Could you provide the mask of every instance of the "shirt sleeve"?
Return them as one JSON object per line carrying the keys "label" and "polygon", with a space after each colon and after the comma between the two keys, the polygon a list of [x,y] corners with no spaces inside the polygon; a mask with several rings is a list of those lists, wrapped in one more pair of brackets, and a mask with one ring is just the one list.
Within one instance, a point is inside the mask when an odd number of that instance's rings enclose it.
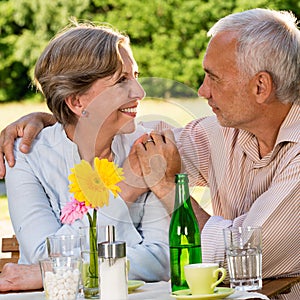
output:
{"label": "shirt sleeve", "polygon": [[263,278],[275,277],[279,276],[288,275],[299,274],[300,256],[300,242],[299,238],[300,234],[299,218],[300,214],[299,206],[300,184],[299,178],[300,166],[299,156],[297,156],[294,161],[284,168],[273,181],[267,191],[257,198],[247,213],[240,216],[232,220],[227,220],[220,216],[212,216],[204,227],[201,235],[203,248],[203,260],[209,262],[221,262],[225,257],[225,251],[222,233],[223,228],[234,226],[261,226],[263,234],[262,248],[263,260]]}
{"label": "shirt sleeve", "polygon": [[[248,186],[251,181],[247,181],[249,168],[239,165],[237,161],[230,161],[235,158],[228,156],[236,150],[243,159],[245,155],[240,145],[234,143],[236,132],[232,132],[232,139],[228,129],[217,130],[212,118],[204,118],[192,122],[185,127],[179,138],[179,148],[188,174],[191,175],[197,185],[209,185],[218,202],[211,198],[215,202],[214,215],[208,220],[201,233],[203,253],[203,260],[209,262],[224,262],[225,254],[223,239],[223,229],[232,226],[261,226],[263,235],[263,278],[286,275],[299,274],[300,258],[300,228],[299,224],[300,166],[299,144],[291,142],[285,142],[277,147],[272,154],[270,164],[255,169],[259,171],[259,176],[255,177],[255,190],[256,196],[252,198],[253,186]],[[224,174],[238,179],[232,181],[224,179],[226,184],[220,185],[220,181],[214,179],[218,177],[224,178]],[[231,217],[226,216],[225,212],[240,212]],[[250,193],[241,193],[242,188]],[[277,161],[272,166],[272,161]],[[239,179],[244,178],[244,183]]]}
{"label": "shirt sleeve", "polygon": [[[115,208],[108,206],[109,210],[114,213],[109,223],[116,226],[117,239],[126,241],[127,251],[127,257],[130,265],[129,274],[129,279],[138,279],[148,281],[169,280],[169,257],[168,234],[170,218],[162,204],[155,196],[154,194],[149,192],[140,196],[138,200],[130,206],[129,211],[123,199],[119,198],[120,202],[114,202]],[[101,214],[106,214],[106,219],[107,216],[105,209]],[[107,218],[104,222],[107,224]],[[115,211],[118,211],[117,216]],[[125,205],[123,209],[121,207]]]}
{"label": "shirt sleeve", "polygon": [[210,144],[208,138],[204,129],[206,125],[201,124],[206,121],[206,117],[201,119],[198,119],[187,124],[183,130],[174,130],[178,149],[181,156],[184,171],[188,172],[190,186],[208,186],[208,170],[210,163]]}
{"label": "shirt sleeve", "polygon": [[157,199],[153,193],[149,193],[144,196],[145,200],[143,205],[144,209],[144,213],[141,221],[137,228],[143,238],[143,242],[132,247],[128,251],[128,257],[132,266],[132,273],[128,275],[131,278],[144,278],[145,281],[156,281],[163,280],[168,281],[170,277],[169,270],[169,248],[168,235],[170,218],[162,203]]}
{"label": "shirt sleeve", "polygon": [[108,207],[107,205],[98,210],[97,225],[97,235],[98,242],[102,241],[106,241],[105,232],[106,225],[113,225],[115,229],[116,240],[126,242],[127,259],[129,260],[129,279],[138,279],[146,281],[169,280],[169,253],[168,240],[169,216],[161,203],[153,194],[149,192],[142,195],[133,203],[128,207],[122,198],[118,195],[115,199],[111,193]]}
{"label": "shirt sleeve", "polygon": [[[148,281],[169,280],[169,257],[168,238],[169,216],[160,201],[151,193],[147,193],[138,198],[130,210],[120,196],[115,198],[111,195],[109,206],[105,206],[98,210],[98,226],[114,225],[116,229],[116,239],[125,241],[127,246],[127,256],[130,262],[129,278]],[[31,167],[30,163],[26,160],[27,156],[16,150],[16,165],[12,168],[6,165],[7,171],[6,180],[7,194],[9,201],[9,209],[15,233],[20,245],[20,258],[19,263],[27,264],[38,263],[39,259],[48,255],[45,243],[47,236],[54,234],[77,234],[79,227],[87,225],[87,221],[85,217],[81,220],[75,221],[72,225],[62,224],[59,219],[60,204],[58,199],[50,201],[43,185]]]}
{"label": "shirt sleeve", "polygon": [[300,155],[298,154],[295,158],[283,167],[278,167],[276,174],[271,184],[267,190],[257,198],[246,215],[242,226],[262,226],[263,238],[263,247],[262,251],[263,257],[263,278],[267,277],[280,276],[284,274],[290,274],[299,273],[300,259],[300,228],[299,224],[300,208],[299,204],[300,186]]}
{"label": "shirt sleeve", "polygon": [[69,225],[62,225],[52,209],[57,209],[52,207],[41,183],[34,173],[26,159],[26,155],[22,154],[21,152],[15,151],[16,163],[12,169],[6,164],[7,173],[5,179],[10,215],[14,230],[20,245],[20,263],[27,264],[38,263],[39,259],[48,255],[45,244],[46,237],[56,232],[72,234],[76,234],[75,224],[73,227]]}

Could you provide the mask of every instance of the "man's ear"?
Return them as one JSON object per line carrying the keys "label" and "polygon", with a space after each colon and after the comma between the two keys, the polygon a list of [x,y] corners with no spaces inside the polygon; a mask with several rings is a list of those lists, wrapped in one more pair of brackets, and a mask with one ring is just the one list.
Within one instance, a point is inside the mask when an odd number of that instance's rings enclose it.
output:
{"label": "man's ear", "polygon": [[268,72],[264,71],[261,71],[255,75],[254,84],[254,90],[256,97],[257,100],[256,101],[261,104],[267,101],[268,100],[273,90],[273,81],[271,76]]}
{"label": "man's ear", "polygon": [[78,116],[81,116],[83,108],[79,97],[75,95],[71,95],[66,98],[65,101],[67,105],[72,112]]}

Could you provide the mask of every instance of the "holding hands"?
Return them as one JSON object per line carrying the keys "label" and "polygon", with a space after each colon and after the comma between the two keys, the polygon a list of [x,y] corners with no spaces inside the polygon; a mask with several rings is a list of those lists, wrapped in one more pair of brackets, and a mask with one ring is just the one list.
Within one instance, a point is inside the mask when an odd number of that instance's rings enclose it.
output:
{"label": "holding hands", "polygon": [[[124,174],[126,179],[120,183],[121,192],[121,196],[128,205],[134,202],[142,194],[150,190],[161,200],[169,214],[172,213],[174,206],[175,183],[174,182],[175,174],[181,172],[181,159],[175,141],[174,135],[171,130],[167,130],[161,133],[157,132],[152,132],[149,134],[145,134],[135,141],[129,154],[123,165]],[[20,148],[22,152],[26,153],[30,151],[31,145],[34,139],[43,128],[55,123],[54,117],[50,114],[38,112],[30,114],[23,117],[8,126],[1,132],[0,139],[0,179],[5,176],[5,172],[4,155],[12,168],[15,162],[13,151],[14,142],[16,138],[22,137]],[[197,205],[196,215],[199,208]]]}
{"label": "holding hands", "polygon": [[144,135],[136,142],[132,148],[132,151],[136,152],[138,158],[140,170],[141,173],[145,182],[150,189],[163,203],[170,214],[174,207],[173,199],[174,201],[175,184],[174,182],[175,174],[181,172],[181,161],[179,153],[177,149],[173,132],[171,130],[167,130],[162,133],[153,132],[148,135]]}
{"label": "holding hands", "polygon": [[[138,196],[150,190],[163,202],[168,212],[171,213],[173,209],[174,190],[175,188],[174,180],[175,174],[181,172],[181,159],[175,141],[174,135],[171,130],[167,130],[161,133],[155,132],[141,136],[134,144],[128,157],[124,163],[123,168],[125,174],[126,180],[120,183],[122,191],[121,195],[128,205],[136,200]],[[31,145],[34,139],[43,128],[56,122],[52,115],[40,112],[27,115],[9,125],[1,132],[0,139],[0,178],[5,177],[5,172],[4,155],[12,168],[15,162],[13,151],[14,142],[16,138],[22,137],[20,148],[22,152],[26,153],[30,151]]]}
{"label": "holding hands", "polygon": [[[167,181],[174,182],[174,177],[176,173],[180,172],[181,166],[181,162],[179,153],[176,146],[174,136],[172,130],[166,130],[161,134],[157,132],[153,132],[148,136],[143,136],[142,143],[136,144],[136,150],[142,170],[143,175],[146,183],[151,189],[156,190],[156,186],[163,181]],[[158,196],[160,191],[156,191]]]}
{"label": "holding hands", "polygon": [[[162,133],[152,132],[148,135],[144,135],[137,140],[133,146],[131,152],[138,158],[138,162],[135,158],[135,163],[130,165],[131,169],[139,176],[142,176],[143,181],[156,196],[161,200],[169,214],[171,215],[174,209],[175,189],[175,174],[180,173],[182,169],[182,167],[180,155],[176,145],[175,138],[172,130],[167,130]],[[210,216],[192,197],[192,203],[194,211],[198,221],[199,227],[202,230]]]}

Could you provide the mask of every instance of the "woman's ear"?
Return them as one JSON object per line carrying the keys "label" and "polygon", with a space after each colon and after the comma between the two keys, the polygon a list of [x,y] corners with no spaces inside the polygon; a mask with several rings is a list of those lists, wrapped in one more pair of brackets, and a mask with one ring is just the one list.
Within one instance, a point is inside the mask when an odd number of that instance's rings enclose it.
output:
{"label": "woman's ear", "polygon": [[261,104],[267,101],[269,98],[273,90],[273,81],[271,75],[267,72],[263,71],[258,73],[255,75],[255,82],[254,80],[255,88],[256,101]]}
{"label": "woman's ear", "polygon": [[75,115],[80,116],[81,116],[83,110],[83,106],[82,105],[79,97],[75,95],[70,95],[72,96],[68,96],[65,100],[66,103],[69,108]]}

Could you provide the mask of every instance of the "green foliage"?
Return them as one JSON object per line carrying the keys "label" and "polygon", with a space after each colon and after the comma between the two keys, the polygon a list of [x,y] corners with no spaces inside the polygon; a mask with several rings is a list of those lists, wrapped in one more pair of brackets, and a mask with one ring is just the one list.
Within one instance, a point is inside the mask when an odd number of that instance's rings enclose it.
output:
{"label": "green foliage", "polygon": [[90,0],[73,0],[69,1],[59,0],[52,1],[36,0],[5,0],[0,2],[0,29],[1,33],[0,44],[0,101],[20,100],[33,95],[34,91],[31,87],[31,83],[34,64],[42,50],[50,39],[58,30],[67,25],[69,16],[77,15],[81,15],[82,11],[88,6]]}
{"label": "green foliage", "polygon": [[[201,63],[208,40],[206,34],[209,28],[220,18],[230,13],[257,7],[291,10],[299,17],[300,13],[300,2],[296,0],[254,0],[250,1],[244,0],[151,0],[53,0],[49,1],[41,0],[0,0],[0,7],[0,101],[19,100],[32,96],[34,91],[31,87],[31,82],[34,64],[42,50],[55,33],[67,25],[70,17],[74,16],[79,20],[88,20],[96,23],[101,22],[108,23],[129,35],[135,57],[138,63],[142,77],[156,77],[169,79],[167,86],[172,82],[178,87],[177,82],[181,82],[196,91],[204,76]],[[174,89],[171,83],[170,89]]]}

